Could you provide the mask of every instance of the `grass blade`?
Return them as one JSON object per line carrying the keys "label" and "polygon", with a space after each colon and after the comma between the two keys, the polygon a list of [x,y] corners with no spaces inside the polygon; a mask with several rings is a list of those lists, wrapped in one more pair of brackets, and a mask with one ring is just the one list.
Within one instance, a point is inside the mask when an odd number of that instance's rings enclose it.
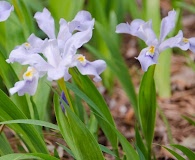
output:
{"label": "grass blade", "polygon": [[153,139],[155,122],[156,112],[156,96],[155,85],[153,77],[154,75],[155,65],[154,65],[150,67],[149,68],[147,72],[146,71],[142,79],[139,92],[139,105],[138,109],[139,113],[139,118],[143,134],[146,141],[148,152],[148,158],[150,157],[151,151],[151,146]]}
{"label": "grass blade", "polygon": [[186,116],[182,116],[183,118],[187,120],[190,124],[195,126],[195,121],[190,118]]}
{"label": "grass blade", "polygon": [[4,155],[13,153],[13,151],[5,135],[3,134],[5,133],[1,133],[0,136],[0,155],[3,156]]}
{"label": "grass blade", "polygon": [[109,122],[101,111],[94,102],[94,101],[89,98],[91,97],[89,97],[77,87],[73,85],[72,84],[67,82],[66,84],[67,88],[71,90],[87,103],[88,103],[90,107],[91,107],[94,112],[94,115],[97,115],[95,116],[100,118],[98,119],[102,119],[106,125],[110,126],[109,132],[113,132],[117,135],[120,142],[126,155],[127,160],[132,160],[130,159],[137,160],[138,160],[138,156],[136,152],[129,142],[127,140],[116,128],[113,124]]}
{"label": "grass blade", "polygon": [[190,160],[194,160],[195,158],[195,153],[189,149],[181,145],[176,144],[172,144],[174,145],[170,145],[182,151],[189,159]]}
{"label": "grass blade", "polygon": [[[101,151],[95,139],[89,131],[82,122],[71,110],[64,102],[65,112],[66,110],[66,115],[64,116],[62,112],[61,108],[59,104],[59,100],[56,94],[55,93],[54,99],[55,105],[55,109],[57,121],[59,125],[60,131],[62,132],[65,139],[66,140],[68,140],[67,143],[71,149],[76,158],[77,159],[90,160],[95,159],[102,160],[104,159]],[[64,122],[59,121],[60,116],[62,119],[63,117]],[[64,132],[66,135],[69,131],[68,136],[64,136]],[[64,125],[66,126],[62,126],[62,124]],[[71,143],[71,144],[69,143],[70,141]],[[71,146],[75,145],[74,146],[74,147]]]}
{"label": "grass blade", "polygon": [[138,155],[140,156],[140,159],[145,159],[147,156],[147,151],[145,145],[143,141],[143,139],[140,134],[137,125],[135,128],[135,133],[136,143],[136,147],[138,151]]}
{"label": "grass blade", "polygon": [[[96,105],[108,122],[114,126],[115,126],[113,119],[106,103],[102,96],[94,85],[88,77],[86,76],[81,75],[77,70],[71,70],[71,73],[75,83],[83,93],[85,93]],[[114,149],[116,149],[118,145],[117,137],[115,133],[110,132],[110,126],[109,126],[100,118],[96,116],[99,122],[99,124],[104,132],[107,138],[108,138],[112,145]],[[93,112],[95,112],[96,114],[96,112],[92,107]]]}
{"label": "grass blade", "polygon": [[[29,149],[29,150],[33,152],[37,152],[48,153],[48,151],[46,148],[46,146],[41,136],[34,126],[30,125],[18,124],[9,124],[11,125],[7,125],[11,128],[21,137]],[[17,119],[27,119],[27,118],[23,112],[5,95],[5,93],[0,90],[0,121],[5,121]]]}
{"label": "grass blade", "polygon": [[164,148],[170,152],[171,154],[177,158],[177,160],[185,160],[183,157],[174,151],[164,146],[162,147]]}
{"label": "grass blade", "polygon": [[0,160],[24,160],[29,159],[44,160],[60,160],[57,158],[46,154],[40,153],[28,153],[24,154],[20,153],[13,153],[15,154],[10,154],[0,157]]}
{"label": "grass blade", "polygon": [[58,130],[59,132],[59,127],[56,125],[45,121],[30,119],[19,119],[15,120],[12,120],[0,122],[0,124],[30,124],[34,125],[43,126],[51,129]]}

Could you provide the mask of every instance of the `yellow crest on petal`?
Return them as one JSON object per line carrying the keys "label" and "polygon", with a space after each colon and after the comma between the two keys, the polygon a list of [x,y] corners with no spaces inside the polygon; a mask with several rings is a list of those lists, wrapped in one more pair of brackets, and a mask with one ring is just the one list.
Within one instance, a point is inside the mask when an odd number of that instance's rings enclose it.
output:
{"label": "yellow crest on petal", "polygon": [[22,45],[27,49],[30,49],[31,47],[30,43],[27,42]]}
{"label": "yellow crest on petal", "polygon": [[82,65],[86,65],[86,61],[87,63],[85,56],[81,55],[82,54],[77,54],[76,56],[76,60],[78,60]]}
{"label": "yellow crest on petal", "polygon": [[149,50],[149,53],[153,55],[155,51],[155,47],[154,46],[150,46],[148,52]]}
{"label": "yellow crest on petal", "polygon": [[81,63],[84,62],[85,62],[86,58],[85,60],[85,56],[81,55],[80,54],[77,58],[77,60],[81,62]]}
{"label": "yellow crest on petal", "polygon": [[186,38],[182,38],[184,39],[182,40],[184,43],[188,43],[190,41]]}
{"label": "yellow crest on petal", "polygon": [[30,67],[29,67],[25,73],[23,74],[23,78],[26,79],[27,79],[31,80],[33,77],[35,73],[36,72],[34,68]]}

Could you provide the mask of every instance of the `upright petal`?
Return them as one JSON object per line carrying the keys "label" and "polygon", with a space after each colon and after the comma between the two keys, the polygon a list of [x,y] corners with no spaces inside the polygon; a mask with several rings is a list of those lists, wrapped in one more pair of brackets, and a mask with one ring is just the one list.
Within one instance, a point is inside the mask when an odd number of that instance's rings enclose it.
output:
{"label": "upright petal", "polygon": [[177,12],[173,10],[168,12],[168,16],[162,19],[161,23],[160,36],[160,44],[170,32],[175,26],[176,13]]}
{"label": "upright petal", "polygon": [[87,21],[91,21],[92,20],[92,16],[91,16],[90,12],[83,10],[81,11],[79,11],[76,15],[74,19],[71,21],[78,21],[82,23],[85,23]]}
{"label": "upright petal", "polygon": [[64,46],[66,42],[72,35],[72,33],[70,32],[68,23],[62,18],[59,23],[60,23],[60,27],[59,32],[57,37],[58,43],[59,48],[62,49]]}
{"label": "upright petal", "polygon": [[136,19],[132,21],[130,25],[131,27],[131,34],[135,36],[137,35],[137,33],[142,25],[146,24],[147,22],[144,21],[140,19]]}
{"label": "upright petal", "polygon": [[91,39],[92,35],[92,28],[88,28],[87,30],[75,33],[72,37],[67,40],[65,45],[64,48],[64,55],[61,57],[64,57],[71,54],[72,55],[76,54],[77,49],[81,47],[82,45],[86,43]]}
{"label": "upright petal", "polygon": [[75,30],[79,31],[83,31],[89,28],[93,28],[94,24],[94,18],[93,20],[91,14],[87,11],[82,10],[84,11],[79,11],[76,15],[74,19],[69,23],[70,31],[73,32]]}
{"label": "upright petal", "polygon": [[53,17],[52,17],[50,12],[45,8],[44,7],[43,12],[39,12],[35,13],[34,17],[36,20],[40,29],[51,39],[56,39],[55,32],[55,25]]}
{"label": "upright petal", "polygon": [[47,62],[54,67],[57,67],[61,61],[62,59],[60,55],[60,49],[59,51],[57,40],[49,40],[47,44],[43,51],[43,55],[47,58]]}
{"label": "upright petal", "polygon": [[38,53],[42,53],[43,50],[47,41],[47,39],[43,40],[33,34],[31,34],[28,39],[29,40],[27,40],[30,46],[29,50],[31,53],[32,54]]}
{"label": "upright petal", "polygon": [[157,41],[157,39],[156,35],[153,30],[152,27],[152,22],[151,20],[141,25],[137,32],[135,34],[136,36],[145,41],[146,44],[149,45],[155,41]]}
{"label": "upright petal", "polygon": [[0,22],[3,21],[7,20],[10,15],[11,11],[15,10],[14,9],[14,7],[9,3],[5,1],[0,1]]}

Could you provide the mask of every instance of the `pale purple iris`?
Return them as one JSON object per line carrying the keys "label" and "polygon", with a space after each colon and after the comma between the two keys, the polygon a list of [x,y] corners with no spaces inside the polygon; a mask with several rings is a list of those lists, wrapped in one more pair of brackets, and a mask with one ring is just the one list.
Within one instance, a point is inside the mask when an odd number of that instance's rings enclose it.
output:
{"label": "pale purple iris", "polygon": [[176,13],[174,10],[169,12],[167,17],[163,18],[161,22],[160,36],[158,40],[152,28],[152,22],[150,21],[146,22],[142,20],[138,19],[135,20],[131,22],[131,24],[125,23],[127,24],[123,23],[119,24],[116,28],[116,32],[119,33],[127,33],[138,37],[144,41],[147,45],[149,47],[144,48],[141,52],[137,58],[139,61],[143,70],[146,72],[149,66],[157,63],[159,55],[162,51],[168,48],[172,47],[169,43],[169,39],[165,40],[166,37],[175,26],[175,23]]}
{"label": "pale purple iris", "polygon": [[[17,62],[23,65],[29,65],[35,71],[30,80],[24,76],[24,80],[17,82],[13,88],[9,90],[11,94],[18,92],[19,95],[23,95],[25,93],[29,93],[31,96],[35,93],[38,81],[39,78],[47,74],[47,79],[51,81],[58,80],[62,78],[66,81],[70,79],[69,68],[75,67],[79,70],[81,74],[86,75],[90,75],[95,76],[93,80],[97,82],[101,80],[100,74],[104,71],[106,67],[106,63],[102,60],[98,60],[91,62],[87,60],[82,54],[77,54],[77,50],[84,44],[88,42],[91,38],[94,24],[94,20],[89,12],[85,11],[80,11],[71,22],[67,22],[63,19],[60,20],[60,28],[56,37],[55,33],[55,29],[54,20],[49,11],[45,7],[42,12],[37,12],[34,17],[37,21],[38,25],[43,32],[49,37],[44,40],[40,39],[33,34],[31,34],[26,43],[16,47],[11,53],[9,57],[6,61],[9,63]],[[32,91],[28,90],[32,87]]]}
{"label": "pale purple iris", "polygon": [[15,8],[11,5],[9,5],[11,4],[5,1],[0,1],[0,22],[3,21],[7,20],[10,15],[11,11],[15,10],[13,9]]}

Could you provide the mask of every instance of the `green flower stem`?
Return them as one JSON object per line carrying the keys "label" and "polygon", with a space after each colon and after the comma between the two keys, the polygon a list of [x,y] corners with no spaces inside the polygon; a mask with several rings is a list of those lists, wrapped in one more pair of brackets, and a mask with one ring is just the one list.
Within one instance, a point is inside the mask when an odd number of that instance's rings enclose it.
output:
{"label": "green flower stem", "polygon": [[74,107],[73,107],[71,99],[68,91],[66,85],[66,83],[65,83],[63,78],[62,78],[57,81],[60,88],[64,93],[68,102],[69,106],[70,107],[72,111],[74,111]]}

